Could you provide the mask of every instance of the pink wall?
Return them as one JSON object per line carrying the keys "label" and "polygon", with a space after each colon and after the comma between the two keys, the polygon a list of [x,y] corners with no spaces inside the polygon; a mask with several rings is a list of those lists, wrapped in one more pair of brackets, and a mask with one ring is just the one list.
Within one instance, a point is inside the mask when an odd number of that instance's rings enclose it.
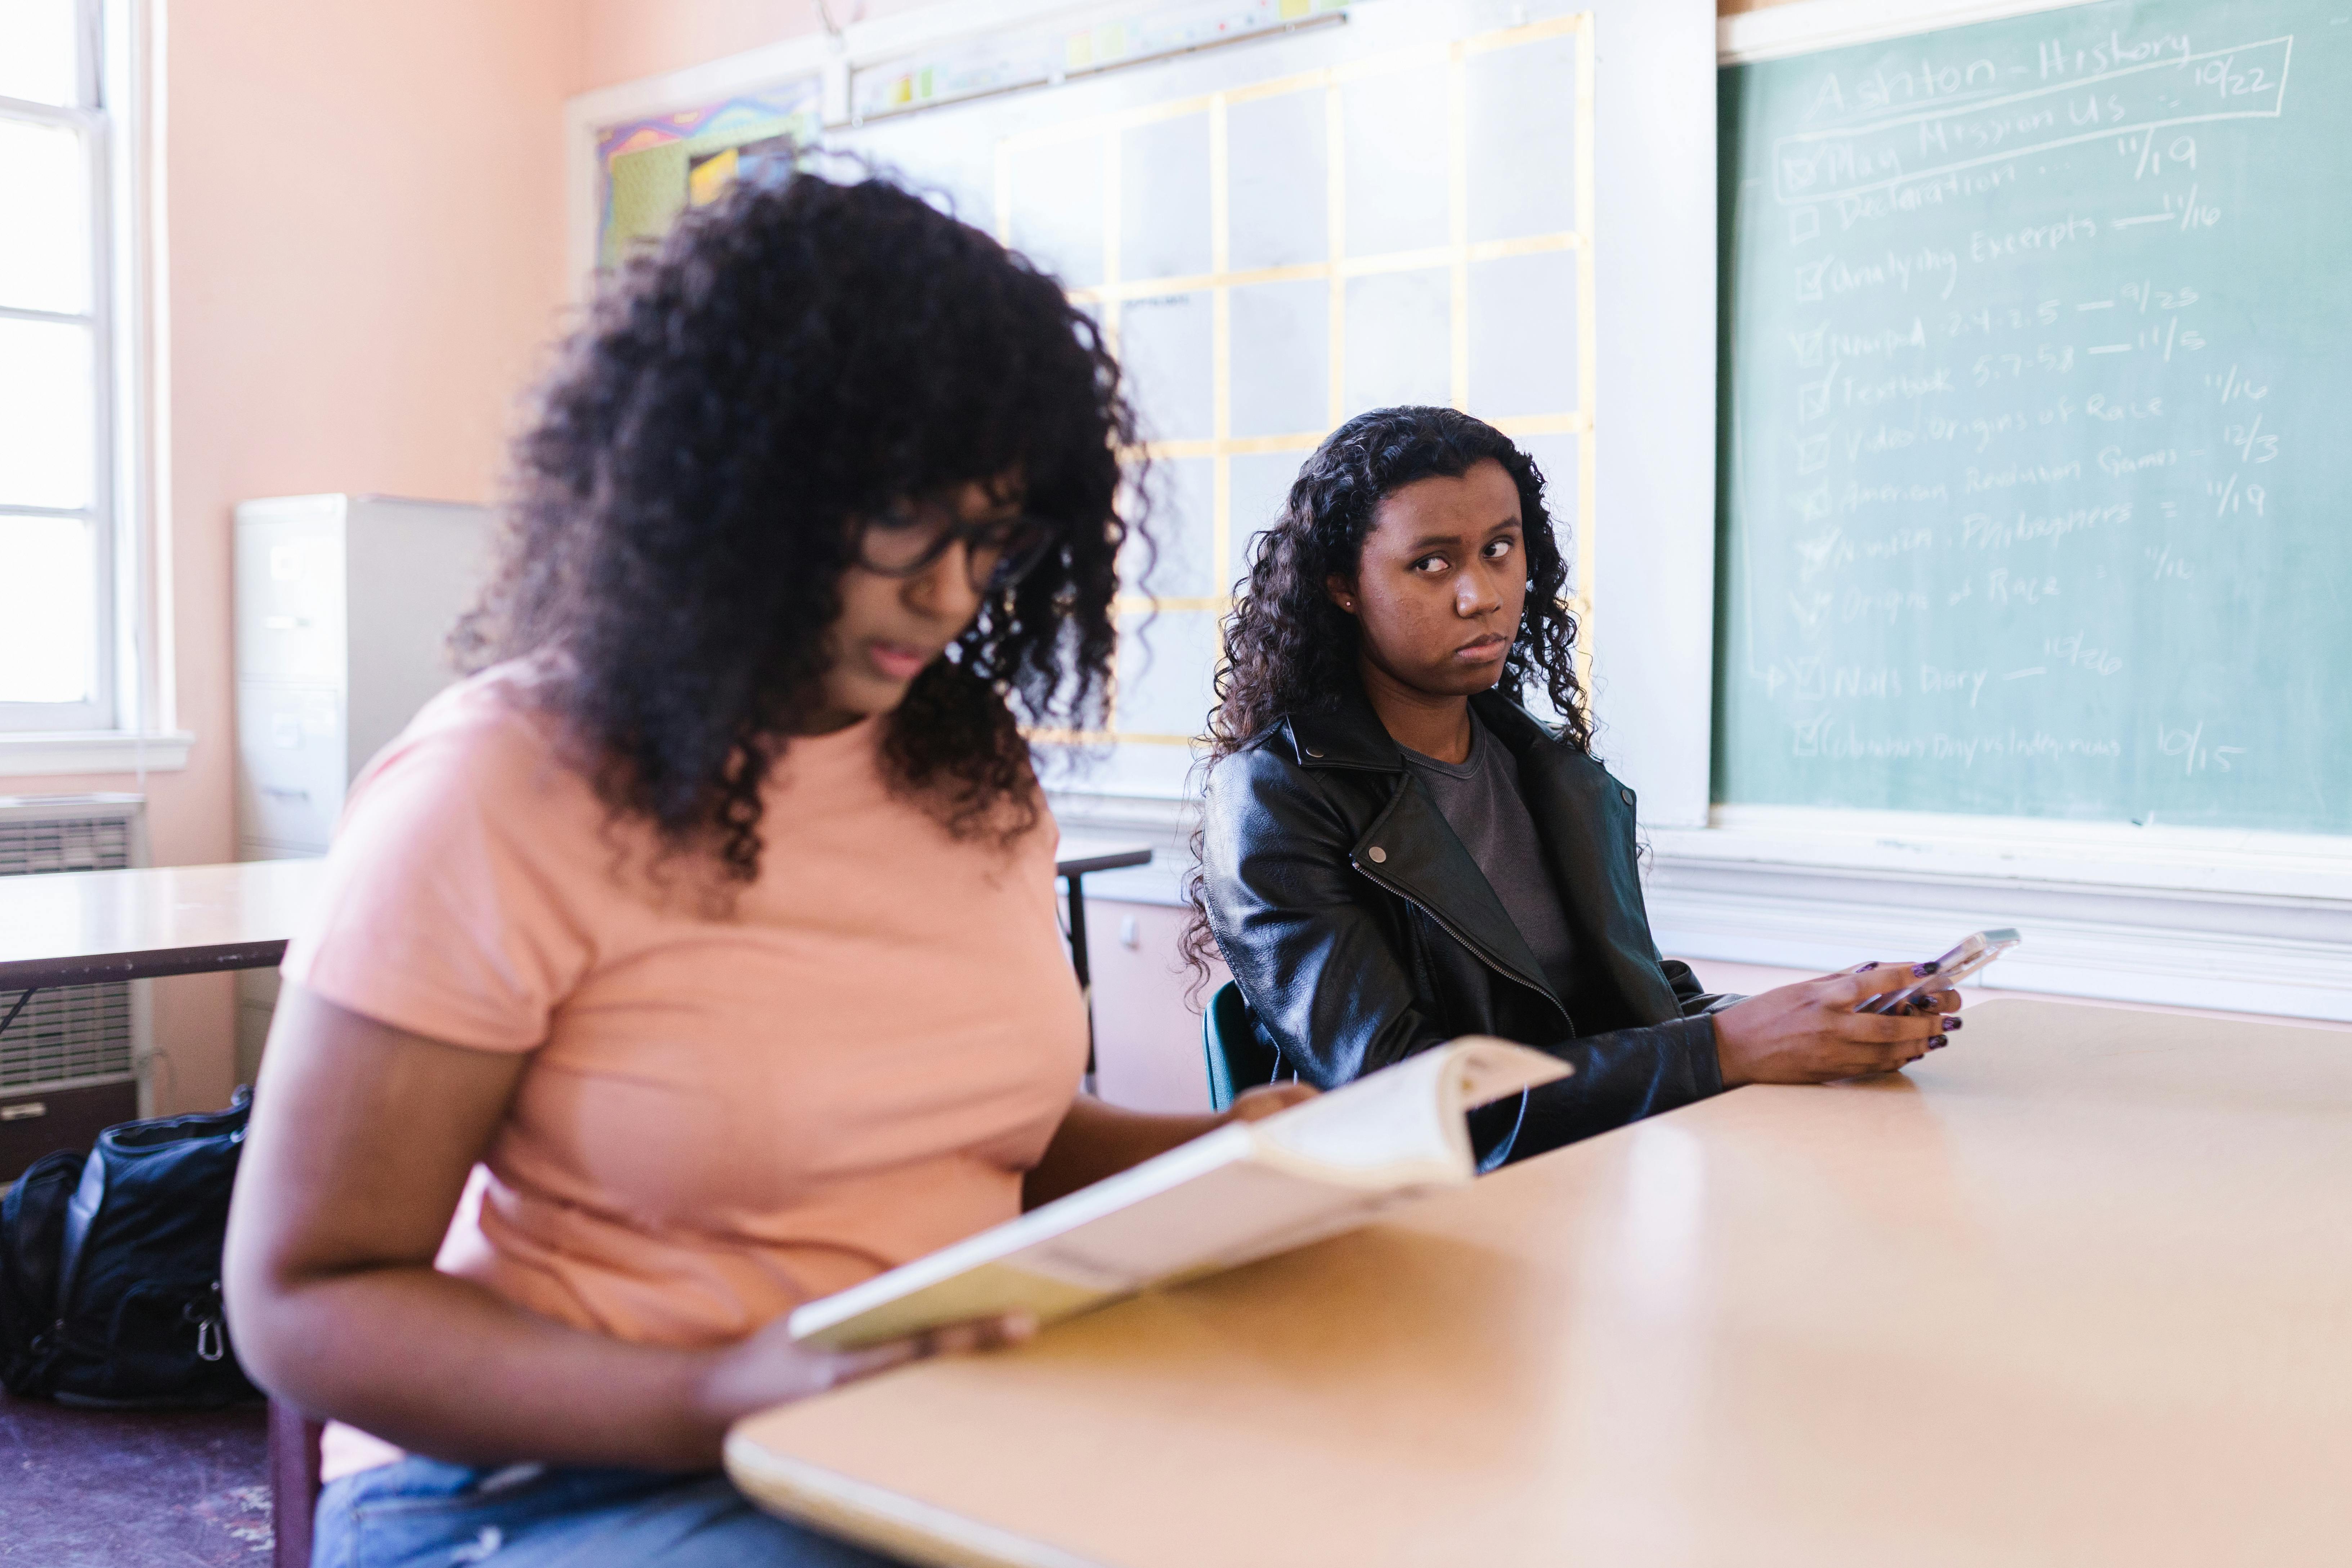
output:
{"label": "pink wall", "polygon": [[[573,0],[410,0],[394,5],[288,5],[279,0],[207,0],[171,7],[168,70],[174,594],[180,724],[197,737],[186,771],[148,776],[152,843],[161,863],[201,863],[233,858],[229,509],[244,498],[320,490],[373,490],[469,500],[491,495],[512,401],[554,325],[563,294],[561,108],[575,87],[578,34]],[[157,1087],[165,1110],[221,1104],[234,1074],[231,983],[216,976],[158,983],[156,1040],[173,1060]],[[135,788],[128,776],[0,780],[0,793]]]}
{"label": "pink wall", "polygon": [[[579,42],[574,89],[583,90],[674,70],[815,30],[819,25],[815,0],[577,0]],[[829,0],[836,24],[845,22],[856,11],[857,0]]]}
{"label": "pink wall", "polygon": [[[578,91],[682,68],[819,29],[818,0],[577,0],[580,23]],[[825,0],[835,25],[916,9],[928,0]]]}

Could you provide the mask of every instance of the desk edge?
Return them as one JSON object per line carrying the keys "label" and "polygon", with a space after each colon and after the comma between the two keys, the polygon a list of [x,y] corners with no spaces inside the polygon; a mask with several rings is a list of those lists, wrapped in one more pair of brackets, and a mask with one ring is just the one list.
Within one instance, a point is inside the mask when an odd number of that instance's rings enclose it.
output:
{"label": "desk edge", "polygon": [[764,1510],[812,1524],[849,1541],[936,1568],[1102,1568],[1093,1561],[869,1483],[778,1453],[748,1436],[740,1423],[724,1443],[725,1467],[735,1484]]}
{"label": "desk edge", "polygon": [[282,961],[289,941],[281,938],[253,942],[209,944],[170,949],[135,949],[111,953],[82,954],[63,958],[0,961],[0,993],[167,977],[274,966]]}

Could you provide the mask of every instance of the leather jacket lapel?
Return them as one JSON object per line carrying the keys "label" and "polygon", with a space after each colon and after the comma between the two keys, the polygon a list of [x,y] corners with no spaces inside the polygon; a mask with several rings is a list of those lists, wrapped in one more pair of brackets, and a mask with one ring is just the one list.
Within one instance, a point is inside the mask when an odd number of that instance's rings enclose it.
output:
{"label": "leather jacket lapel", "polygon": [[1485,875],[1415,776],[1401,766],[1394,795],[1351,849],[1351,861],[1359,872],[1415,905],[1490,965],[1557,1003],[1541,966]]}
{"label": "leather jacket lapel", "polygon": [[1344,703],[1327,712],[1287,715],[1284,721],[1296,760],[1309,771],[1345,769],[1392,774],[1392,794],[1351,847],[1351,862],[1360,873],[1417,907],[1489,966],[1559,1004],[1538,962],[1478,866],[1407,766],[1402,751],[1362,697],[1351,693]]}

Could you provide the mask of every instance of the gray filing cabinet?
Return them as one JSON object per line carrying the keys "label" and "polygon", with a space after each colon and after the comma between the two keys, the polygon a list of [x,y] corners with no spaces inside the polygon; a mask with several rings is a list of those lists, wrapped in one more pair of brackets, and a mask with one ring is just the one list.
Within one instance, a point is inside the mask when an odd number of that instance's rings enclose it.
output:
{"label": "gray filing cabinet", "polygon": [[[236,817],[240,858],[309,857],[324,853],[350,781],[456,673],[446,650],[448,634],[478,596],[488,569],[490,530],[488,510],[475,505],[339,493],[252,500],[236,508],[234,574],[237,745]],[[251,1078],[277,990],[273,971],[240,976],[239,1074]]]}

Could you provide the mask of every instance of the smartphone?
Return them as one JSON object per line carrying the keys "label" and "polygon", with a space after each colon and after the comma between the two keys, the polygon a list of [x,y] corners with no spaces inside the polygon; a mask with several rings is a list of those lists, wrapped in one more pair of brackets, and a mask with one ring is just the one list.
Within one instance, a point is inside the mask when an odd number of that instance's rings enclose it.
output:
{"label": "smartphone", "polygon": [[2021,940],[2019,932],[2013,928],[1997,928],[1973,933],[1936,960],[1928,975],[1865,1003],[1858,1011],[1885,1014],[1904,1012],[1927,995],[1954,988],[1962,981],[1977,973]]}

